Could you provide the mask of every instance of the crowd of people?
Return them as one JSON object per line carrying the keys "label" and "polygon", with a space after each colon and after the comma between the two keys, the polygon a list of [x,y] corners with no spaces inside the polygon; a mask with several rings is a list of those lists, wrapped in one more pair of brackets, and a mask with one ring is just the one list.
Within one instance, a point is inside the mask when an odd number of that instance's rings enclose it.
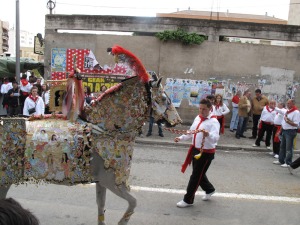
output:
{"label": "crowd of people", "polygon": [[[7,115],[11,117],[23,115],[22,116],[38,115],[51,114],[49,105],[50,97],[49,85],[45,83],[42,83],[42,79],[35,76],[33,71],[29,77],[25,74],[23,74],[20,80],[20,83],[17,82],[15,78],[4,78],[1,85],[1,95],[3,96],[2,105],[6,111]],[[97,97],[91,91],[90,86],[84,86],[85,102],[88,104]],[[105,92],[108,88],[104,85],[102,85],[100,94]]]}
{"label": "crowd of people", "polygon": [[298,109],[295,105],[295,100],[290,99],[286,102],[277,102],[273,100],[268,100],[268,98],[262,94],[260,89],[255,89],[255,96],[251,99],[251,91],[247,89],[241,97],[241,92],[237,92],[235,96],[232,99],[232,109],[238,113],[232,113],[230,125],[230,131],[235,133],[235,137],[238,139],[247,137],[244,134],[247,128],[248,119],[251,115],[253,124],[252,129],[252,134],[249,138],[255,141],[252,147],[260,147],[262,142],[264,142],[267,149],[271,150],[270,155],[277,159],[273,163],[289,169],[291,173],[300,166],[300,159],[298,159],[294,162],[292,162],[293,154],[295,146],[296,138],[300,124],[300,113]]}
{"label": "crowd of people", "polygon": [[24,116],[35,115],[39,115],[49,113],[49,89],[47,84],[42,84],[42,79],[35,76],[33,71],[29,77],[25,74],[23,74],[20,80],[20,83],[17,82],[15,78],[4,78],[1,87],[1,95],[3,96],[2,105],[6,111],[8,116],[12,117],[13,116],[26,115]]}

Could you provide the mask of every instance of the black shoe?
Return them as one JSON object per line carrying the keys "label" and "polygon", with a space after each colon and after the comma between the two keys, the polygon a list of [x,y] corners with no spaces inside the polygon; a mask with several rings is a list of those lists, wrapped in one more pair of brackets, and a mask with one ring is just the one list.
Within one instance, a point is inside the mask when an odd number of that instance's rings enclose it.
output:
{"label": "black shoe", "polygon": [[148,137],[152,135],[151,133],[147,133],[146,137]]}
{"label": "black shoe", "polygon": [[238,135],[234,136],[238,139],[240,139],[240,136]]}
{"label": "black shoe", "polygon": [[158,135],[161,137],[165,137],[164,136],[162,133]]}
{"label": "black shoe", "polygon": [[230,132],[234,132],[234,130],[230,130]]}
{"label": "black shoe", "polygon": [[248,138],[250,139],[255,139],[257,138],[252,136],[250,137]]}
{"label": "black shoe", "polygon": [[242,138],[246,138],[246,136],[242,135],[239,136]]}

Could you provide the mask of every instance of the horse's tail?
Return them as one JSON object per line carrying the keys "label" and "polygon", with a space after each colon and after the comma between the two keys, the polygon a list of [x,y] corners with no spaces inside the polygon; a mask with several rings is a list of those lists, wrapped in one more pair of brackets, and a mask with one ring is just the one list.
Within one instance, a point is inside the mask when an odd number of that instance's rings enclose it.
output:
{"label": "horse's tail", "polygon": [[139,58],[137,58],[134,54],[127,50],[121,47],[121,46],[116,45],[111,48],[111,50],[112,54],[117,55],[123,54],[127,56],[128,58],[128,60],[124,60],[128,63],[128,65],[135,73],[141,80],[141,81],[145,83],[149,82],[150,78],[150,77],[142,63]]}

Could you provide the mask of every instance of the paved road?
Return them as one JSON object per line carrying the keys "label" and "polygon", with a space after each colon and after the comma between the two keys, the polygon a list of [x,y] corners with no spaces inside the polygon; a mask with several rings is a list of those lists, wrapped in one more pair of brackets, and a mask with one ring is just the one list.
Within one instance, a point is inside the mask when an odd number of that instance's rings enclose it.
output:
{"label": "paved road", "polygon": [[[135,149],[130,181],[132,188],[132,193],[138,198],[138,207],[129,224],[136,225],[157,225],[210,224],[214,225],[225,224],[233,225],[238,224],[256,225],[261,224],[280,225],[285,224],[294,225],[299,224],[300,188],[300,173],[291,176],[286,169],[272,164],[273,159],[265,152],[225,151],[219,151],[208,172],[208,176],[216,188],[217,192],[210,202],[200,201],[204,192],[199,192],[193,207],[186,209],[180,209],[176,207],[176,202],[182,199],[191,170],[189,167],[185,174],[180,173],[180,166],[184,159],[186,151],[186,147],[159,145],[141,145],[137,144]],[[96,224],[97,212],[95,197],[95,185],[80,185],[73,187],[69,187],[54,185],[45,185],[37,187],[31,185],[27,186],[12,187],[8,195],[16,198],[26,207],[33,211],[38,217],[43,225],[61,224],[66,225],[87,225]],[[106,208],[106,215],[107,225],[117,224],[118,219],[124,214],[127,203],[108,192]]]}

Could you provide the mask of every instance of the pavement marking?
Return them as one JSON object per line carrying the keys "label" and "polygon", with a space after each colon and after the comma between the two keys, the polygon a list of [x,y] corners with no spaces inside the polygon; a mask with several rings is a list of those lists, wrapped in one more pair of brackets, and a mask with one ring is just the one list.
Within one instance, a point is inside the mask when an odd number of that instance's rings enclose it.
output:
{"label": "pavement marking", "polygon": [[[254,200],[273,201],[287,202],[294,203],[300,203],[300,198],[290,197],[274,196],[254,195],[246,194],[226,193],[219,193],[217,192],[212,196],[217,197],[230,198],[241,199]],[[155,188],[145,187],[135,186],[131,186],[131,189],[137,191],[157,192],[164,193],[181,194],[185,194],[186,190],[173,189]],[[197,191],[195,195],[204,195],[204,192]]]}
{"label": "pavement marking", "polygon": [[[255,200],[270,201],[287,202],[292,203],[300,203],[300,198],[292,197],[274,196],[256,195],[246,194],[226,193],[221,193],[217,192],[212,196],[226,198],[237,199]],[[179,194],[183,194],[183,196],[186,192],[186,190],[175,189],[157,188],[146,187],[136,186],[130,186],[131,190],[138,191],[155,192],[162,193]],[[196,194],[197,196],[201,195],[202,196],[205,194],[204,191],[197,191]],[[96,184],[94,183],[90,184],[87,185],[92,186]]]}

